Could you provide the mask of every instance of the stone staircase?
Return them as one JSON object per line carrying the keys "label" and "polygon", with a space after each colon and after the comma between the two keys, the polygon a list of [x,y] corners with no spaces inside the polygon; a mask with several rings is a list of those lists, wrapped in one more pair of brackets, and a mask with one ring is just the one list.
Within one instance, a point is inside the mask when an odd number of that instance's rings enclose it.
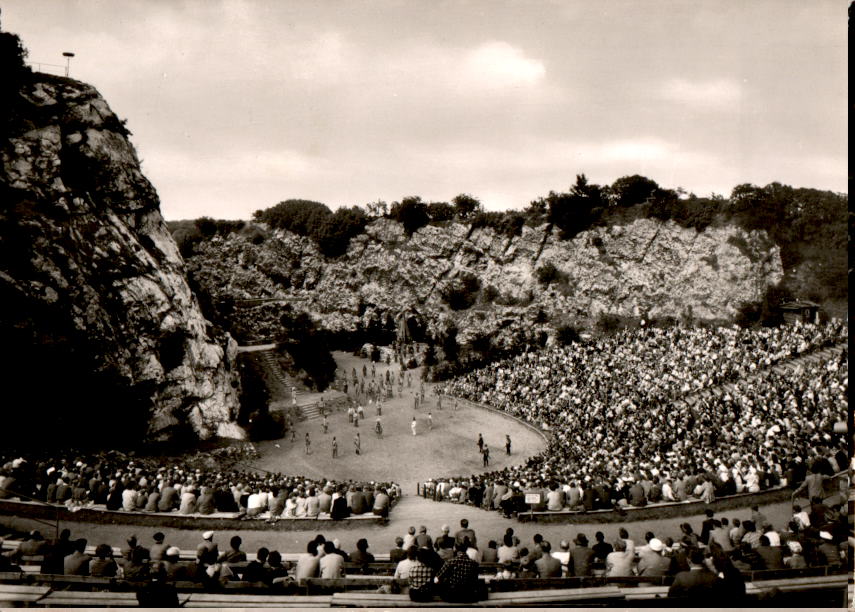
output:
{"label": "stone staircase", "polygon": [[[297,387],[297,382],[280,368],[273,350],[258,351],[259,356],[268,372],[285,389],[282,402],[291,409],[293,397],[291,391],[292,387]],[[297,394],[296,417],[299,421],[312,420],[318,420],[322,418],[318,399],[321,394],[304,391]],[[346,395],[336,392],[332,394],[328,391],[325,400],[327,410],[347,404]]]}
{"label": "stone staircase", "polygon": [[[848,350],[848,342],[842,342],[789,360],[783,361],[771,366],[770,370],[782,375],[794,373],[800,367],[815,364],[841,354],[843,350]],[[738,382],[726,382],[716,386],[703,389],[683,398],[682,403],[686,405],[694,405],[697,401],[711,397],[720,398],[727,393],[736,391]],[[751,379],[768,370],[761,370],[746,378]]]}
{"label": "stone staircase", "polygon": [[320,412],[319,403],[314,403],[314,404],[299,406],[302,414],[302,420],[318,420],[322,418]]}
{"label": "stone staircase", "polygon": [[262,351],[259,351],[259,355],[269,372],[284,386],[290,389],[291,383],[286,375],[279,366],[276,359],[275,354],[273,350],[266,350]]}

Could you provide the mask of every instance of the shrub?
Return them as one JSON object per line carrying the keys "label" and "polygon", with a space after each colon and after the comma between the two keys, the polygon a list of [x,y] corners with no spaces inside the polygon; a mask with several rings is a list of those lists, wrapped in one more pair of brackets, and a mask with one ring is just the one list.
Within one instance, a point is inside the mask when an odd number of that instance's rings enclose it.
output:
{"label": "shrub", "polygon": [[336,366],[330,351],[326,334],[317,328],[311,317],[306,312],[294,312],[291,308],[287,308],[280,319],[282,330],[278,338],[277,347],[278,352],[287,352],[293,360],[296,369],[305,371],[307,383],[314,388],[320,391],[325,390],[334,379]]}
{"label": "shrub", "polygon": [[427,212],[432,222],[448,221],[454,218],[454,208],[446,202],[432,202],[427,205]]}
{"label": "shrub", "polygon": [[322,203],[309,200],[290,199],[279,203],[270,208],[256,211],[253,215],[254,220],[266,223],[272,228],[287,230],[302,236],[309,236],[311,231],[332,214],[329,208]]}
{"label": "shrub", "polygon": [[581,342],[581,337],[575,326],[568,324],[563,324],[556,329],[556,341],[561,345],[567,345],[574,343]]}
{"label": "shrub", "polygon": [[286,200],[268,209],[255,211],[253,218],[257,221],[264,222],[276,229],[283,229],[311,239],[316,243],[321,253],[328,257],[338,257],[347,251],[351,238],[363,232],[368,220],[367,214],[359,207],[341,207],[333,213],[325,204],[307,200]]}
{"label": "shrub", "polygon": [[13,126],[21,120],[18,92],[23,84],[31,77],[31,71],[25,62],[28,52],[17,35],[0,31],[0,74],[3,80],[3,84],[0,88],[0,135],[4,135],[13,129]]}
{"label": "shrub", "polygon": [[463,273],[458,278],[446,283],[441,292],[441,297],[446,304],[453,310],[464,310],[469,308],[477,302],[478,293],[480,289],[480,280],[475,276],[468,273]]}
{"label": "shrub", "polygon": [[253,224],[247,225],[238,232],[241,236],[248,240],[255,245],[261,245],[267,238],[267,234],[260,226]]}
{"label": "shrub", "polygon": [[600,333],[607,334],[611,334],[615,333],[621,329],[622,325],[620,317],[614,314],[602,312],[599,316],[596,323],[596,328]]}
{"label": "shrub", "polygon": [[612,202],[618,206],[628,207],[645,202],[655,194],[660,186],[654,181],[646,177],[639,175],[619,177],[612,185],[610,190]]}
{"label": "shrub", "polygon": [[521,235],[525,220],[524,215],[516,211],[505,211],[503,212],[479,212],[475,213],[472,221],[472,229],[483,228],[491,228],[501,235],[511,238]]}
{"label": "shrub", "polygon": [[401,202],[393,202],[390,212],[390,217],[402,224],[407,234],[411,235],[416,231],[427,224],[429,220],[427,205],[417,196],[410,196],[402,199]]}
{"label": "shrub", "polygon": [[566,282],[568,279],[567,275],[556,267],[554,263],[548,262],[536,270],[536,275],[539,283],[547,288],[550,284],[558,282]]}
{"label": "shrub", "polygon": [[481,204],[478,199],[468,194],[463,193],[456,196],[452,201],[458,216],[462,219],[465,219],[481,210]]}
{"label": "shrub", "polygon": [[456,327],[450,326],[441,338],[440,344],[445,360],[451,362],[456,361],[459,355],[459,345],[457,341],[457,335],[458,331]]}
{"label": "shrub", "polygon": [[172,232],[172,234],[182,256],[186,259],[195,255],[195,248],[197,244],[202,241],[202,236],[198,229],[195,227],[180,227]]}
{"label": "shrub", "polygon": [[483,289],[481,293],[481,298],[484,303],[491,303],[495,301],[500,296],[499,290],[495,286],[491,285],[486,285]]}
{"label": "shrub", "polygon": [[310,235],[316,242],[321,252],[328,257],[338,257],[346,252],[352,238],[362,233],[369,219],[363,210],[357,207],[339,208],[331,215],[327,217],[316,226],[311,228]]}
{"label": "shrub", "polygon": [[435,346],[431,343],[429,343],[426,348],[424,355],[423,362],[425,366],[433,366],[437,364],[438,360],[436,354],[436,350]]}

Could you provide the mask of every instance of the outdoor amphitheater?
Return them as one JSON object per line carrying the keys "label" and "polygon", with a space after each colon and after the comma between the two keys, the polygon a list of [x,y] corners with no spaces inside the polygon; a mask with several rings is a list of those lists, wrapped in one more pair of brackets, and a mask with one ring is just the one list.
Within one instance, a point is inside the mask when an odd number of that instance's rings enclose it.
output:
{"label": "outdoor amphitheater", "polygon": [[855,501],[852,420],[848,405],[848,310],[852,224],[848,134],[849,14],[842,2],[466,0],[462,2],[218,0],[214,2],[7,0],[0,13],[0,427],[0,608],[506,608],[575,607],[854,608]]}
{"label": "outdoor amphitheater", "polygon": [[[674,589],[675,576],[694,559],[730,571],[728,590],[720,591],[722,606],[740,602],[842,602],[847,588],[849,521],[848,457],[842,427],[847,415],[847,326],[834,322],[749,331],[729,328],[639,330],[598,342],[526,353],[441,384],[421,382],[419,371],[336,352],[339,377],[334,388],[321,394],[293,389],[282,405],[295,422],[285,438],[243,447],[227,472],[149,458],[101,454],[6,456],[3,461],[3,598],[49,606],[136,605],[141,579],[171,585],[180,604],[188,606],[422,606],[440,593],[413,602],[409,570],[422,558],[436,573],[459,553],[476,562],[479,606],[516,606],[688,600]],[[324,540],[344,557],[332,570],[324,560]],[[86,572],[73,567],[74,554],[86,558]],[[265,346],[250,349],[264,360]],[[280,562],[267,562],[274,550]]]}

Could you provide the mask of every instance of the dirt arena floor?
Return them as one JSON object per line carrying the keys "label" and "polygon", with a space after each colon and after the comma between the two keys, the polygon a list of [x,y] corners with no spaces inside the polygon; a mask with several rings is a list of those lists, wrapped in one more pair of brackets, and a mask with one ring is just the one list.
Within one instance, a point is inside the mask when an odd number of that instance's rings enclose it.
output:
{"label": "dirt arena floor", "polygon": [[[383,401],[381,420],[384,434],[379,438],[374,430],[377,414],[376,405],[365,405],[365,419],[356,427],[348,421],[346,408],[333,409],[328,417],[329,432],[324,435],[320,418],[296,423],[294,442],[289,435],[284,439],[258,443],[262,458],[251,465],[269,471],[303,475],[312,478],[326,477],[399,483],[407,493],[414,493],[417,482],[436,476],[465,476],[525,462],[526,458],[545,449],[545,443],[540,435],[516,421],[490,411],[460,405],[457,411],[447,398],[439,410],[432,384],[425,383],[425,403],[416,411],[414,407],[414,395],[418,390],[421,371],[412,369],[413,384],[409,388],[404,384],[402,398],[395,389],[395,399]],[[335,352],[337,364],[349,374],[354,366],[361,374],[362,366],[371,363],[345,353]],[[476,443],[480,432],[490,449],[490,467],[485,469]],[[376,377],[384,376],[387,368],[397,375],[398,365],[377,365]],[[512,456],[506,454],[504,444],[506,434],[512,437]],[[355,455],[354,438],[358,432],[361,439],[361,454]],[[337,437],[339,451],[338,458],[332,458],[332,438]],[[418,423],[415,437],[410,426],[414,416]],[[305,437],[308,432],[310,439],[310,454],[306,453]],[[433,424],[429,425],[429,413]]]}

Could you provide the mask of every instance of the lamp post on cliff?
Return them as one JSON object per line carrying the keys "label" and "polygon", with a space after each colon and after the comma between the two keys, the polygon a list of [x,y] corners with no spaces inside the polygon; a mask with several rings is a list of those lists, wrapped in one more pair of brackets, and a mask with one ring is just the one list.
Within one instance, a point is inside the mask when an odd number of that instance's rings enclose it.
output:
{"label": "lamp post on cliff", "polygon": [[72,52],[63,52],[63,55],[66,59],[66,63],[65,76],[68,77],[69,75],[70,64],[71,58],[72,58],[76,55]]}

